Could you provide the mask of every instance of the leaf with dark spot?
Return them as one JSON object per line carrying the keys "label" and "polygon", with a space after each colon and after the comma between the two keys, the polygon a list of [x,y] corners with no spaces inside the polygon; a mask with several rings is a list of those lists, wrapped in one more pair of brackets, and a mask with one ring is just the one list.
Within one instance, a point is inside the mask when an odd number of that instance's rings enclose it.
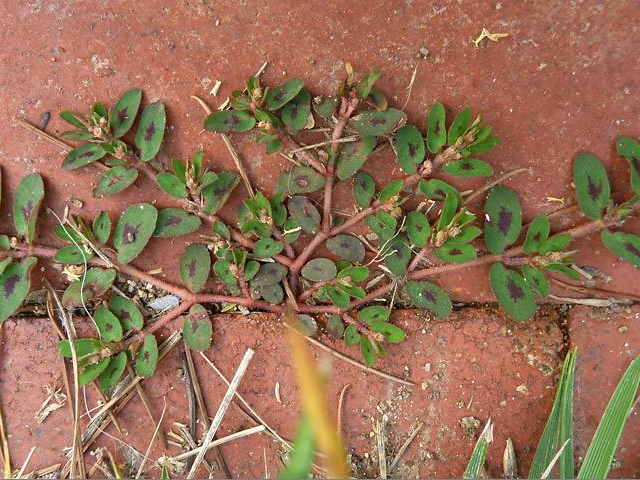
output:
{"label": "leaf with dark spot", "polygon": [[93,192],[93,197],[108,196],[116,194],[122,191],[131,185],[136,179],[138,175],[138,170],[135,168],[128,168],[124,166],[116,166],[105,172],[100,178],[96,187]]}
{"label": "leaf with dark spot", "polygon": [[640,195],[640,144],[635,139],[624,136],[618,136],[616,139],[617,152],[626,159],[629,164],[630,170],[630,181],[633,191],[638,195]]}
{"label": "leaf with dark spot", "polygon": [[127,355],[125,351],[118,352],[118,354],[111,358],[109,364],[100,376],[100,387],[103,392],[107,392],[117,384],[126,367],[127,359]]}
{"label": "leaf with dark spot", "polygon": [[136,356],[135,370],[138,375],[145,378],[152,376],[155,370],[158,358],[158,352],[157,341],[153,334],[149,334],[144,337],[143,343]]}
{"label": "leaf with dark spot", "polygon": [[396,153],[400,167],[406,174],[415,174],[417,171],[417,166],[423,162],[425,155],[425,145],[423,137],[416,127],[409,125],[405,125],[396,131],[396,138],[395,147]]}
{"label": "leaf with dark spot", "polygon": [[369,95],[373,86],[380,75],[380,71],[371,71],[365,75],[358,84],[356,88],[357,94],[360,99],[366,99]]}
{"label": "leaf with dark spot", "polygon": [[311,260],[302,268],[301,272],[302,276],[312,281],[316,282],[333,280],[336,276],[337,272],[337,267],[331,260],[324,258],[317,258],[312,260]]}
{"label": "leaf with dark spot", "polygon": [[548,218],[544,215],[538,215],[531,223],[528,229],[525,244],[524,242],[523,248],[524,252],[529,255],[539,251],[542,245],[548,238],[550,231],[550,223]]}
{"label": "leaf with dark spot", "polygon": [[357,142],[349,143],[342,148],[338,156],[336,170],[336,174],[340,180],[344,180],[356,174],[365,163],[367,159],[371,154],[376,146],[377,138],[372,136],[362,136]]}
{"label": "leaf with dark spot", "polygon": [[278,193],[294,194],[307,193],[312,193],[319,190],[324,187],[326,181],[325,177],[312,168],[304,166],[296,166],[291,171],[283,173],[278,177],[276,191]]}
{"label": "leaf with dark spot", "polygon": [[471,244],[456,244],[447,242],[441,247],[434,249],[434,255],[438,258],[449,263],[462,263],[473,260],[478,256],[476,250]]}
{"label": "leaf with dark spot", "polygon": [[68,170],[75,169],[92,163],[104,157],[107,153],[100,145],[93,143],[86,143],[68,153],[62,164],[63,169]]}
{"label": "leaf with dark spot", "polygon": [[240,110],[227,110],[225,111],[219,111],[211,114],[205,119],[204,128],[209,131],[220,133],[224,133],[232,131],[237,132],[242,132],[250,130],[256,125],[256,119],[249,114],[249,112]]}
{"label": "leaf with dark spot", "polygon": [[158,214],[156,208],[146,203],[142,203],[131,206],[122,214],[114,231],[114,237],[113,242],[114,246],[118,252],[117,260],[122,263],[128,263],[137,257],[142,251],[155,231]]}
{"label": "leaf with dark spot", "polygon": [[208,278],[211,267],[211,259],[209,251],[203,244],[192,244],[185,249],[180,260],[180,277],[182,282],[185,283],[192,292],[198,292],[203,288]]}
{"label": "leaf with dark spot", "polygon": [[384,307],[375,305],[373,306],[369,306],[364,308],[359,311],[357,317],[360,322],[368,324],[372,324],[374,322],[385,321],[389,319],[391,313],[389,308]]}
{"label": "leaf with dark spot", "polygon": [[205,214],[212,215],[219,211],[225,204],[232,192],[239,183],[240,180],[238,175],[232,172],[227,172],[225,171],[218,174],[218,179],[206,187],[202,191],[202,195],[206,202],[203,210]]}
{"label": "leaf with dark spot", "polygon": [[281,115],[282,122],[286,125],[289,132],[294,133],[303,129],[307,124],[311,110],[310,104],[311,100],[311,96],[308,90],[303,89],[290,101],[282,108]]}
{"label": "leaf with dark spot", "polygon": [[471,111],[469,107],[465,107],[462,111],[457,114],[452,123],[449,129],[448,134],[448,145],[454,145],[460,136],[464,134],[468,127],[471,119]]}
{"label": "leaf with dark spot", "polygon": [[408,245],[408,239],[403,235],[398,235],[385,244],[386,245],[382,252],[384,265],[396,276],[401,277],[407,274],[409,262],[411,258],[412,252]]}
{"label": "leaf with dark spot", "polygon": [[484,226],[485,242],[489,251],[494,254],[499,254],[503,253],[506,247],[512,244],[518,239],[522,226],[522,213],[520,203],[517,196],[513,190],[503,186],[496,186],[488,195],[485,205],[485,222]]}
{"label": "leaf with dark spot", "polygon": [[285,82],[284,82],[269,90],[266,95],[264,101],[265,106],[269,111],[273,111],[277,110],[296,97],[303,87],[303,81],[298,78],[293,78]]}
{"label": "leaf with dark spot", "polygon": [[515,320],[520,321],[524,321],[534,316],[537,307],[534,294],[531,288],[520,274],[514,270],[505,268],[501,263],[496,263],[491,266],[490,276],[491,287],[499,303],[508,315]]}
{"label": "leaf with dark spot", "polygon": [[184,316],[182,330],[185,343],[189,349],[202,352],[206,350],[211,346],[212,338],[212,324],[207,310],[201,304],[195,304],[190,309],[188,314]]}
{"label": "leaf with dark spot", "polygon": [[443,166],[443,170],[447,173],[454,176],[465,178],[485,177],[493,175],[493,168],[488,163],[481,160],[468,158],[464,158],[453,162],[447,163]]}
{"label": "leaf with dark spot", "polygon": [[339,100],[338,96],[332,96],[328,97],[315,97],[313,101],[313,107],[315,112],[322,117],[326,119],[331,119],[332,116],[335,115]]}
{"label": "leaf with dark spot", "polygon": [[421,248],[426,246],[431,234],[431,230],[428,219],[422,212],[416,211],[412,211],[407,214],[406,219],[406,228],[409,239],[414,246]]}
{"label": "leaf with dark spot", "polygon": [[409,281],[406,285],[406,290],[407,294],[415,306],[419,308],[423,308],[433,313],[440,318],[446,318],[451,314],[452,308],[452,303],[445,291],[438,286],[430,282],[424,281]]}
{"label": "leaf with dark spot", "polygon": [[86,250],[82,245],[78,246],[74,245],[68,245],[56,251],[54,257],[54,261],[63,264],[82,265],[94,257],[94,252],[91,250]]}
{"label": "leaf with dark spot", "polygon": [[110,237],[111,229],[111,219],[106,211],[101,211],[96,217],[92,223],[92,230],[94,234],[96,241],[98,245],[102,245],[106,243]]}
{"label": "leaf with dark spot", "polygon": [[376,186],[374,180],[368,173],[362,172],[358,172],[353,183],[353,192],[356,203],[359,208],[365,208],[369,206],[376,192]]}
{"label": "leaf with dark spot", "polygon": [[446,114],[444,106],[439,103],[435,103],[429,113],[427,120],[427,148],[432,153],[438,153],[442,147],[446,144],[447,135],[445,122],[446,118]]}
{"label": "leaf with dark spot", "polygon": [[[115,269],[104,269],[95,267],[88,270],[84,277],[73,282],[68,286],[63,295],[62,300],[62,304],[66,307],[73,308],[78,307],[104,295],[108,292],[115,278],[116,274]],[[81,287],[84,286],[81,296]]]}
{"label": "leaf with dark spot", "polygon": [[603,231],[601,234],[601,240],[606,247],[619,258],[628,262],[640,270],[640,238],[632,234],[621,232],[611,233],[607,231]]}
{"label": "leaf with dark spot", "polygon": [[98,307],[94,313],[94,321],[99,332],[102,340],[106,342],[117,342],[121,340],[123,336],[123,332],[121,324],[118,318],[109,310],[103,306]]}
{"label": "leaf with dark spot", "polygon": [[5,267],[0,276],[0,324],[12,315],[18,309],[29,292],[30,286],[30,271],[37,262],[36,257],[28,257],[21,263],[11,263]]}
{"label": "leaf with dark spot", "polygon": [[138,113],[142,95],[142,90],[135,88],[127,91],[122,95],[111,112],[109,116],[111,130],[115,138],[120,138],[128,132],[132,126]]}
{"label": "leaf with dark spot", "polygon": [[19,235],[24,237],[30,245],[34,241],[36,224],[41,203],[44,196],[44,185],[41,176],[35,172],[23,178],[18,186],[14,197],[13,214],[16,231]]}
{"label": "leaf with dark spot", "polygon": [[253,253],[254,258],[263,259],[272,257],[279,254],[284,248],[283,243],[275,240],[271,238],[261,238],[256,242],[254,246]]}
{"label": "leaf with dark spot", "polygon": [[313,233],[319,231],[321,216],[317,209],[307,197],[299,196],[294,196],[289,199],[288,206],[290,217],[298,223],[304,232]]}
{"label": "leaf with dark spot", "polygon": [[340,234],[326,240],[325,244],[328,250],[339,258],[347,261],[361,263],[365,257],[365,249],[363,244],[359,239],[354,236],[345,234]]}
{"label": "leaf with dark spot", "polygon": [[168,208],[159,211],[155,229],[153,235],[160,237],[172,237],[189,234],[198,230],[201,225],[201,221],[199,217],[189,214],[182,209],[174,208]]}
{"label": "leaf with dark spot", "polygon": [[578,202],[583,213],[588,217],[594,219],[602,218],[604,209],[606,208],[610,200],[610,187],[609,180],[604,165],[594,156],[588,153],[583,152],[576,156],[574,167],[574,183]]}
{"label": "leaf with dark spot", "polygon": [[355,130],[361,135],[374,136],[378,137],[391,132],[402,122],[406,121],[406,114],[399,110],[391,108],[383,111],[366,111],[352,118],[349,122],[349,126]]}
{"label": "leaf with dark spot", "polygon": [[109,298],[108,306],[110,311],[119,319],[122,326],[125,330],[133,329],[138,330],[142,329],[144,322],[143,316],[137,306],[129,299],[119,295],[115,295]]}
{"label": "leaf with dark spot", "polygon": [[79,374],[78,378],[78,382],[79,386],[87,385],[88,384],[100,376],[110,363],[111,359],[107,357],[101,359],[95,363],[90,364]]}
{"label": "leaf with dark spot", "polygon": [[458,204],[462,204],[462,198],[460,193],[456,188],[441,180],[437,179],[432,179],[428,181],[419,181],[419,187],[420,193],[430,199],[435,200],[445,200],[447,195],[452,195],[456,197]]}
{"label": "leaf with dark spot", "polygon": [[145,162],[154,158],[159,151],[164,137],[166,121],[165,105],[159,102],[156,102],[145,107],[141,115],[135,140],[137,146],[140,151],[140,159]]}
{"label": "leaf with dark spot", "polygon": [[526,283],[528,284],[544,298],[548,297],[549,291],[549,282],[541,271],[528,265],[524,265],[522,269]]}
{"label": "leaf with dark spot", "polygon": [[261,288],[265,286],[275,285],[284,279],[288,272],[287,268],[281,264],[271,262],[271,263],[262,263],[258,272],[253,278],[250,283],[252,288]]}

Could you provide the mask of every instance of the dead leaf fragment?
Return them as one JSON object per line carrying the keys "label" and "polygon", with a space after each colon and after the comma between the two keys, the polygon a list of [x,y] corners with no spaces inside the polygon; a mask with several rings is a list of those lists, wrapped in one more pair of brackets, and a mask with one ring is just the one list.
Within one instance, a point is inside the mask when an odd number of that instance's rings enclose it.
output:
{"label": "dead leaf fragment", "polygon": [[485,28],[483,28],[480,34],[473,42],[476,47],[479,47],[480,42],[486,38],[492,41],[497,42],[499,39],[510,36],[508,33],[491,33]]}
{"label": "dead leaf fragment", "polygon": [[41,406],[34,416],[38,424],[39,423],[43,423],[45,419],[49,416],[49,414],[65,405],[68,397],[63,393],[60,388],[55,388],[47,384],[45,387],[47,395]]}

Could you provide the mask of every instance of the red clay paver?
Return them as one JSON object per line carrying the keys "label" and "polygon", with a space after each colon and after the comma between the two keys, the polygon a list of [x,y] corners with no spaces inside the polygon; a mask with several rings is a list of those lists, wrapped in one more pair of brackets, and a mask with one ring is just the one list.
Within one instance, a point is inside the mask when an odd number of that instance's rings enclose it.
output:
{"label": "red clay paver", "polygon": [[[490,476],[499,477],[506,437],[514,441],[522,474],[526,472],[532,455],[531,445],[541,432],[552,401],[562,342],[556,312],[544,309],[535,321],[520,326],[491,310],[462,309],[445,322],[410,311],[397,311],[392,320],[410,334],[405,343],[388,347],[389,356],[375,366],[381,370],[410,379],[418,384],[411,388],[374,376],[314,349],[320,358],[331,363],[329,402],[335,407],[344,384],[350,383],[344,406],[342,430],[358,476],[372,477],[379,474],[372,421],[387,416],[388,456],[391,460],[413,427],[420,422],[425,425],[402,459],[394,475],[408,478],[461,476],[479,430],[464,430],[460,423],[465,416],[482,424],[490,417],[495,424],[495,441],[490,448],[487,465]],[[45,422],[37,425],[32,417],[43,399],[42,384],[62,385],[62,365],[55,346],[55,335],[47,321],[9,321],[5,324],[0,367],[1,391],[13,462],[19,466],[32,446],[37,447],[30,467],[38,468],[60,461],[62,448],[71,444],[70,411],[66,408],[53,412]],[[247,348],[257,351],[238,391],[273,428],[286,438],[292,438],[298,418],[299,407],[284,327],[276,315],[257,314],[246,317],[238,315],[216,315],[214,322],[214,344],[207,354],[229,379]],[[174,421],[188,423],[185,387],[181,377],[180,348],[176,348],[144,385],[157,419],[167,399],[163,434]],[[263,434],[223,446],[223,453],[234,476],[256,478],[265,476],[264,455],[271,475],[281,468],[277,460],[278,444]],[[141,453],[146,450],[153,427],[140,402],[131,402],[118,417],[125,431],[121,437],[111,426],[106,432],[135,446]],[[211,416],[227,388],[198,355],[194,356]],[[221,436],[251,426],[231,407],[220,429]],[[122,458],[122,445],[113,438],[103,436],[100,442]],[[357,349],[327,342],[348,355],[359,357]],[[95,406],[94,392],[87,388],[88,408]],[[280,384],[281,405],[275,400],[275,382]],[[150,458],[157,459],[165,452],[157,445]],[[168,452],[179,453],[174,446]]]}
{"label": "red clay paver", "polygon": [[[569,314],[569,320],[571,345],[578,348],[575,384],[575,411],[576,457],[584,455],[610,397],[631,360],[640,355],[640,306],[635,306],[615,312],[607,312],[602,309],[596,309],[580,306],[572,309]],[[615,467],[610,476],[624,478],[638,478],[640,474],[640,413],[637,403],[626,425],[617,453]]]}

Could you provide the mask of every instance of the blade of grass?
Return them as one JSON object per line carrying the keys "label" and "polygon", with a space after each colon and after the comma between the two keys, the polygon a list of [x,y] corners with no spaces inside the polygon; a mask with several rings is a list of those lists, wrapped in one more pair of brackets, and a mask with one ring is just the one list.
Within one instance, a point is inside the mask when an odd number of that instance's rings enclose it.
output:
{"label": "blade of grass", "polygon": [[279,480],[293,480],[301,478],[306,478],[311,470],[315,451],[314,452],[315,441],[312,424],[304,413],[299,424],[293,444],[293,448],[286,463],[286,467],[278,476]]}
{"label": "blade of grass", "polygon": [[467,466],[463,474],[463,479],[475,479],[479,478],[480,470],[484,464],[489,443],[491,443],[493,439],[493,426],[489,418],[484,428],[477,441]]}
{"label": "blade of grass", "polygon": [[573,354],[570,352],[565,359],[559,382],[556,390],[556,394],[551,412],[539,441],[529,472],[528,479],[540,479],[544,471],[552,461],[558,449],[558,440],[560,432],[560,427],[563,397],[570,367],[573,361]]}
{"label": "blade of grass", "polygon": [[625,424],[634,404],[636,394],[640,380],[640,356],[631,362],[612,395],[594,435],[577,477],[579,479],[605,479],[609,472],[614,454],[621,436]]}
{"label": "blade of grass", "polygon": [[558,443],[563,445],[562,453],[559,459],[559,479],[574,479],[574,474],[573,430],[573,400],[574,382],[575,364],[577,349],[573,351],[568,353],[569,361],[567,376],[563,385],[562,400],[560,415],[560,426]]}

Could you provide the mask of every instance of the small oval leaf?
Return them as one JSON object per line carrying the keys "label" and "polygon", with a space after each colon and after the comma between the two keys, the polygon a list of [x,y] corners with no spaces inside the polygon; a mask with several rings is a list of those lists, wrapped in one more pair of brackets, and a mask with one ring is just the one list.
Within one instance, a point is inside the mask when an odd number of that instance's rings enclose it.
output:
{"label": "small oval leaf", "polygon": [[308,90],[303,89],[290,101],[282,108],[281,114],[281,118],[284,124],[286,125],[289,132],[294,133],[304,129],[308,121],[311,109],[310,108],[311,96]]}
{"label": "small oval leaf", "polygon": [[190,309],[188,314],[184,316],[182,331],[184,340],[189,349],[202,352],[210,348],[212,341],[212,324],[207,310],[201,304],[195,304]]}
{"label": "small oval leaf", "polygon": [[299,196],[292,196],[288,202],[288,208],[291,218],[299,224],[303,231],[310,233],[315,233],[319,230],[321,217],[317,209],[307,197]]}
{"label": "small oval leaf", "polygon": [[536,303],[534,293],[519,273],[513,270],[505,268],[501,263],[496,263],[492,265],[490,272],[490,279],[491,287],[499,303],[508,315],[515,320],[520,321],[524,321],[534,316],[536,309]]}
{"label": "small oval leaf", "polygon": [[424,281],[408,281],[406,287],[407,294],[417,308],[423,308],[431,312],[440,318],[446,318],[451,314],[452,308],[452,303],[445,291],[438,286],[430,282]]}
{"label": "small oval leaf", "polygon": [[485,242],[489,251],[494,254],[499,254],[503,253],[506,247],[512,244],[518,239],[522,226],[522,213],[520,203],[517,196],[513,190],[503,186],[496,186],[488,195],[485,205],[485,222],[484,226]]}
{"label": "small oval leaf", "polygon": [[129,207],[120,217],[115,229],[113,242],[114,246],[118,252],[117,257],[118,262],[123,263],[129,263],[138,256],[147,244],[152,235],[155,230],[158,216],[158,212],[155,207],[147,203],[141,203]]}
{"label": "small oval leaf", "polygon": [[106,369],[109,364],[111,359],[107,357],[100,360],[96,363],[89,364],[84,370],[78,377],[78,385],[81,386],[86,385],[96,379]]}
{"label": "small oval leaf", "polygon": [[266,108],[271,111],[277,110],[296,97],[303,87],[303,81],[298,78],[293,78],[280,84],[267,92],[264,100]]}
{"label": "small oval leaf", "polygon": [[187,197],[187,191],[186,186],[176,175],[166,172],[160,172],[157,177],[157,181],[160,188],[167,194],[176,198],[183,199]]}
{"label": "small oval leaf", "polygon": [[465,107],[462,111],[457,114],[452,123],[449,129],[448,136],[448,145],[454,145],[460,136],[466,131],[468,126],[471,119],[471,111],[469,107]]}
{"label": "small oval leaf", "polygon": [[260,288],[277,284],[284,279],[288,272],[286,267],[277,263],[265,263],[260,265],[260,268],[258,272],[251,281],[251,287]]}
{"label": "small oval leaf", "polygon": [[542,245],[548,238],[550,231],[550,223],[548,218],[544,215],[538,215],[531,223],[528,229],[525,242],[523,246],[523,250],[526,254],[530,255],[536,252],[538,252]]}
{"label": "small oval leaf", "polygon": [[581,211],[588,217],[594,219],[600,219],[603,215],[603,211],[607,206],[610,200],[610,187],[609,180],[604,165],[594,156],[588,153],[583,152],[576,156],[574,167],[574,182],[578,201]]}
{"label": "small oval leaf", "polygon": [[122,326],[125,330],[132,330],[130,329],[140,330],[144,325],[144,319],[138,307],[129,299],[118,295],[110,297],[108,304],[109,310],[119,319]]}
{"label": "small oval leaf", "polygon": [[415,127],[411,125],[405,125],[396,132],[396,142],[395,147],[398,160],[400,166],[403,171],[408,174],[413,174],[417,172],[417,166],[423,162],[425,155],[425,143],[419,130]]}
{"label": "small oval leaf", "polygon": [[402,122],[406,120],[406,114],[399,110],[391,108],[383,111],[366,111],[352,118],[349,122],[349,126],[355,130],[361,135],[374,136],[378,137],[391,132]]}
{"label": "small oval leaf", "polygon": [[336,174],[340,180],[344,180],[356,174],[365,163],[370,154],[372,153],[376,145],[377,137],[369,136],[362,136],[359,141],[346,144],[341,150],[337,160]]}
{"label": "small oval leaf", "polygon": [[635,139],[624,136],[618,136],[616,139],[617,152],[626,159],[629,164],[630,170],[630,181],[633,191],[638,195],[640,195],[640,144]]}
{"label": "small oval leaf", "polygon": [[98,245],[104,245],[108,240],[110,236],[111,230],[111,219],[106,211],[101,211],[96,217],[92,223],[92,230],[94,234],[96,241]]}
{"label": "small oval leaf", "polygon": [[[89,269],[84,277],[71,283],[64,292],[62,300],[62,304],[66,307],[74,308],[85,304],[91,300],[102,296],[108,292],[115,279],[116,273],[115,269],[102,269],[97,267]],[[81,285],[83,287],[81,296]]]}
{"label": "small oval leaf", "polygon": [[155,370],[158,357],[158,352],[157,341],[154,335],[149,334],[145,336],[143,343],[136,356],[135,369],[137,375],[144,377],[148,377],[152,376]]}
{"label": "small oval leaf", "polygon": [[613,234],[604,230],[601,234],[601,240],[606,247],[619,258],[628,262],[640,270],[640,238],[632,234],[621,232],[617,232]]}
{"label": "small oval leaf", "polygon": [[417,247],[422,248],[426,246],[431,234],[431,230],[428,219],[422,212],[416,211],[412,211],[407,214],[406,221],[407,234],[411,243]]}
{"label": "small oval leaf", "polygon": [[453,162],[447,163],[443,166],[443,170],[447,173],[454,176],[466,178],[485,177],[493,175],[493,168],[488,163],[481,160],[468,158],[464,158]]}
{"label": "small oval leaf", "polygon": [[310,193],[317,191],[324,187],[326,181],[325,177],[310,167],[302,166],[296,166],[290,171],[284,173],[278,177],[276,192],[279,193],[291,194]]}
{"label": "small oval leaf", "polygon": [[91,250],[87,250],[82,246],[78,247],[75,245],[69,245],[57,250],[54,256],[54,261],[64,264],[79,265],[84,264],[94,256],[94,252]]}
{"label": "small oval leaf", "polygon": [[384,258],[384,265],[395,275],[400,277],[407,274],[409,261],[411,260],[412,251],[407,244],[407,240],[405,236],[399,235],[387,242],[383,252]]}
{"label": "small oval leaf", "polygon": [[206,130],[220,133],[224,133],[232,131],[237,132],[243,132],[253,129],[256,123],[256,119],[249,114],[248,112],[240,110],[228,110],[226,111],[221,111],[210,114],[205,120],[204,126]]}
{"label": "small oval leaf", "polygon": [[125,351],[121,351],[115,356],[111,358],[107,367],[102,373],[100,377],[100,386],[102,391],[106,392],[115,386],[124,372],[127,361],[127,356]]}
{"label": "small oval leaf", "polygon": [[44,185],[41,177],[38,173],[33,173],[23,178],[17,188],[14,198],[13,213],[14,219],[14,223],[17,233],[22,236],[31,244],[35,238],[35,229],[39,211],[44,194]]}
{"label": "small oval leaf", "polygon": [[208,278],[211,267],[211,259],[209,251],[203,244],[192,244],[185,249],[180,260],[180,277],[182,282],[186,284],[191,291],[195,293],[201,290],[204,286]]}
{"label": "small oval leaf", "polygon": [[447,242],[442,247],[434,249],[434,255],[445,262],[452,263],[462,263],[473,260],[478,256],[476,250],[471,244],[450,244]]}
{"label": "small oval leaf", "polygon": [[302,268],[301,273],[304,277],[312,281],[316,282],[333,280],[337,274],[337,267],[331,260],[324,258],[317,258],[310,261]]}
{"label": "small oval leaf", "polygon": [[65,158],[62,165],[63,169],[68,170],[79,168],[103,158],[107,153],[100,145],[93,143],[87,143],[71,151]]}
{"label": "small oval leaf", "polygon": [[138,112],[142,96],[142,90],[135,88],[129,90],[122,95],[110,113],[109,117],[111,130],[115,138],[119,138],[126,134],[130,129],[134,122]]}
{"label": "small oval leaf", "polygon": [[118,318],[104,306],[99,306],[94,313],[94,321],[100,334],[101,339],[106,342],[117,342],[121,340],[123,335],[123,332],[121,324]]}
{"label": "small oval leaf", "polygon": [[10,263],[0,275],[0,324],[12,315],[20,306],[29,292],[30,286],[30,271],[37,262],[36,257],[28,257],[21,263]]}
{"label": "small oval leaf", "polygon": [[444,106],[440,103],[435,103],[429,113],[427,121],[427,146],[429,151],[435,154],[439,152],[442,147],[446,144],[446,139],[447,135],[445,122],[446,118],[446,114]]}
{"label": "small oval leaf", "polygon": [[218,173],[218,179],[206,187],[202,191],[202,195],[206,202],[202,212],[208,215],[212,215],[216,213],[224,206],[232,192],[239,183],[240,179],[238,175],[232,172],[225,172]]}
{"label": "small oval leaf", "polygon": [[357,238],[351,235],[344,234],[340,234],[326,240],[325,244],[328,250],[339,258],[353,262],[361,263],[365,257],[365,248],[362,242]]}
{"label": "small oval leaf", "polygon": [[354,179],[353,188],[354,197],[357,205],[360,208],[365,208],[370,205],[376,191],[376,186],[372,176],[364,172],[359,172]]}
{"label": "small oval leaf", "polygon": [[154,158],[160,150],[164,135],[166,123],[166,116],[164,103],[156,102],[145,107],[141,115],[135,140],[136,145],[140,151],[140,159],[145,162]]}
{"label": "small oval leaf", "polygon": [[159,237],[172,237],[189,234],[198,230],[201,225],[201,221],[199,217],[189,214],[182,209],[174,208],[168,208],[159,211],[155,229],[153,235]]}
{"label": "small oval leaf", "polygon": [[138,170],[135,168],[128,168],[124,166],[117,166],[112,168],[111,168],[101,176],[96,187],[93,192],[93,197],[108,196],[116,194],[122,191],[134,183],[138,175]]}
{"label": "small oval leaf", "polygon": [[270,238],[261,238],[254,244],[253,254],[255,258],[263,259],[264,258],[269,258],[279,254],[284,248],[284,246],[282,243]]}

